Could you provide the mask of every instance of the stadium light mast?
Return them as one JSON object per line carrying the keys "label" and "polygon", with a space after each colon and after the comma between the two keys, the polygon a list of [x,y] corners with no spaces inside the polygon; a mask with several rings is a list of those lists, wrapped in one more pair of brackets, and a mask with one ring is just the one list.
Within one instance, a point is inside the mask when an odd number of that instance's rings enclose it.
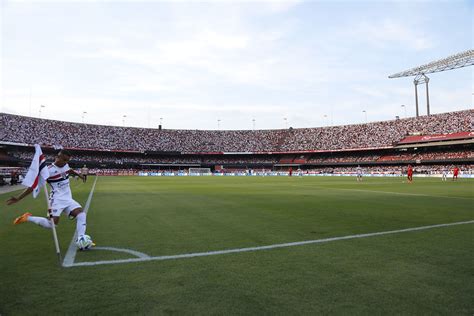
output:
{"label": "stadium light mast", "polygon": [[82,121],[83,125],[85,121],[85,116],[87,113],[88,112],[84,111],[82,113]]}
{"label": "stadium light mast", "polygon": [[220,130],[220,125],[221,119],[218,119],[217,122],[218,130]]}
{"label": "stadium light mast", "polygon": [[122,118],[122,122],[124,127],[125,125],[125,120],[127,117],[127,115],[123,115]]}
{"label": "stadium light mast", "polygon": [[40,105],[39,112],[39,118],[41,118],[42,110],[42,109],[46,107],[46,105]]}
{"label": "stadium light mast", "polygon": [[426,99],[427,111],[427,115],[430,115],[429,93],[429,89],[428,84],[430,79],[424,74],[420,74],[422,75],[417,75],[414,80],[415,92],[416,111],[416,115],[418,118],[419,114],[418,98],[418,94],[417,87],[420,84],[425,84],[426,86]]}
{"label": "stadium light mast", "polygon": [[368,123],[367,118],[367,111],[365,110],[361,111],[365,114],[365,123]]}
{"label": "stadium light mast", "polygon": [[428,84],[430,79],[426,76],[427,74],[451,70],[474,65],[474,51],[472,49],[438,60],[404,71],[391,75],[387,78],[395,78],[415,76],[414,82],[415,90],[415,98],[416,116],[419,117],[418,94],[417,86],[420,84],[426,84],[426,93],[427,115],[430,115],[429,90]]}
{"label": "stadium light mast", "polygon": [[252,121],[253,130],[255,130],[255,118],[253,118]]}

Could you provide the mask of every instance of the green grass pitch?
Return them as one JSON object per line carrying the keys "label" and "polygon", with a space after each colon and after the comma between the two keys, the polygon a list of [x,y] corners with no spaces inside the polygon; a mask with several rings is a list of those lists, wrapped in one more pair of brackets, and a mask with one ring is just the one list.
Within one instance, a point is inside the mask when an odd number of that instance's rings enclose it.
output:
{"label": "green grass pitch", "polygon": [[[338,314],[439,314],[472,315],[474,310],[474,223],[387,235],[257,251],[178,259],[64,268],[58,266],[50,231],[30,223],[14,226],[12,220],[26,210],[38,216],[46,214],[43,194],[36,201],[29,197],[8,208],[4,202],[11,194],[3,194],[0,215],[0,315],[55,314],[187,314],[191,315]],[[361,184],[351,177],[166,177],[100,177],[97,182],[88,213],[88,232],[99,246],[134,250],[155,257],[270,245],[474,220],[474,181],[464,179],[454,182],[431,178],[416,178],[413,184],[402,183],[403,178],[365,178]],[[77,253],[75,263],[134,258],[130,254],[96,249]],[[66,254],[76,223],[63,217],[58,228],[62,254]],[[94,180],[93,176],[85,183],[71,181],[74,198],[85,207]]]}

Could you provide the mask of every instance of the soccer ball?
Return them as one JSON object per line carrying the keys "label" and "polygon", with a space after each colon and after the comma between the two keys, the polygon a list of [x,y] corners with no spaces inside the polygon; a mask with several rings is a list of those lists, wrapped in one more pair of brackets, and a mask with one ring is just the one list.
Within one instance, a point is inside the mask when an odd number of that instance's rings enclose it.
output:
{"label": "soccer ball", "polygon": [[83,235],[79,237],[78,237],[76,241],[76,245],[79,249],[80,250],[85,250],[90,248],[93,244],[93,242],[90,236],[88,235]]}

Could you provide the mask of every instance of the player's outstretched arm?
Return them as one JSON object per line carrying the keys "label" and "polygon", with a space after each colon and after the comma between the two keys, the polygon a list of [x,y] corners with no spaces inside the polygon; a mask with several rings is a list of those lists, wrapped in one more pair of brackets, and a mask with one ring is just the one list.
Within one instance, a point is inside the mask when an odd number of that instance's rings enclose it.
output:
{"label": "player's outstretched arm", "polygon": [[31,193],[33,190],[33,189],[29,187],[25,189],[20,195],[16,197],[12,197],[6,201],[7,206],[8,205],[11,205],[16,203],[18,202]]}
{"label": "player's outstretched arm", "polygon": [[84,180],[84,176],[82,174],[78,173],[72,169],[71,169],[67,172],[69,172],[69,174],[75,175],[79,177],[80,179]]}

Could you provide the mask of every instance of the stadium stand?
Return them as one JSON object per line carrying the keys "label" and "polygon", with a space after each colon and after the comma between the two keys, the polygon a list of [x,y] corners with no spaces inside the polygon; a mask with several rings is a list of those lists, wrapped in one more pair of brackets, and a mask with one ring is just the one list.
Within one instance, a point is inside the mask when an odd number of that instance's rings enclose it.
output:
{"label": "stadium stand", "polygon": [[468,110],[420,117],[364,124],[327,127],[280,130],[250,130],[228,131],[190,130],[166,130],[82,124],[42,119],[0,113],[1,125],[7,127],[1,130],[0,141],[29,144],[38,143],[45,146],[59,145],[69,148],[124,151],[205,152],[282,152],[378,148],[389,147],[411,133],[419,133],[425,135],[454,133],[471,131],[474,110]]}
{"label": "stadium stand", "polygon": [[130,170],[119,174],[128,174],[147,169],[179,170],[188,167],[208,167],[223,166],[228,169],[243,170],[250,168],[284,169],[294,166],[313,172],[351,172],[359,164],[375,172],[394,172],[403,168],[406,163],[418,164],[419,170],[440,170],[452,164],[460,164],[471,170],[474,159],[472,126],[474,119],[474,109],[406,119],[362,124],[314,128],[275,130],[210,131],[206,130],[166,130],[94,125],[48,120],[0,113],[0,122],[5,128],[0,129],[0,164],[7,166],[24,166],[31,160],[34,142],[41,144],[49,160],[53,160],[54,148],[66,148],[72,151],[74,156],[72,164],[80,165],[86,163],[90,167],[111,170]]}

